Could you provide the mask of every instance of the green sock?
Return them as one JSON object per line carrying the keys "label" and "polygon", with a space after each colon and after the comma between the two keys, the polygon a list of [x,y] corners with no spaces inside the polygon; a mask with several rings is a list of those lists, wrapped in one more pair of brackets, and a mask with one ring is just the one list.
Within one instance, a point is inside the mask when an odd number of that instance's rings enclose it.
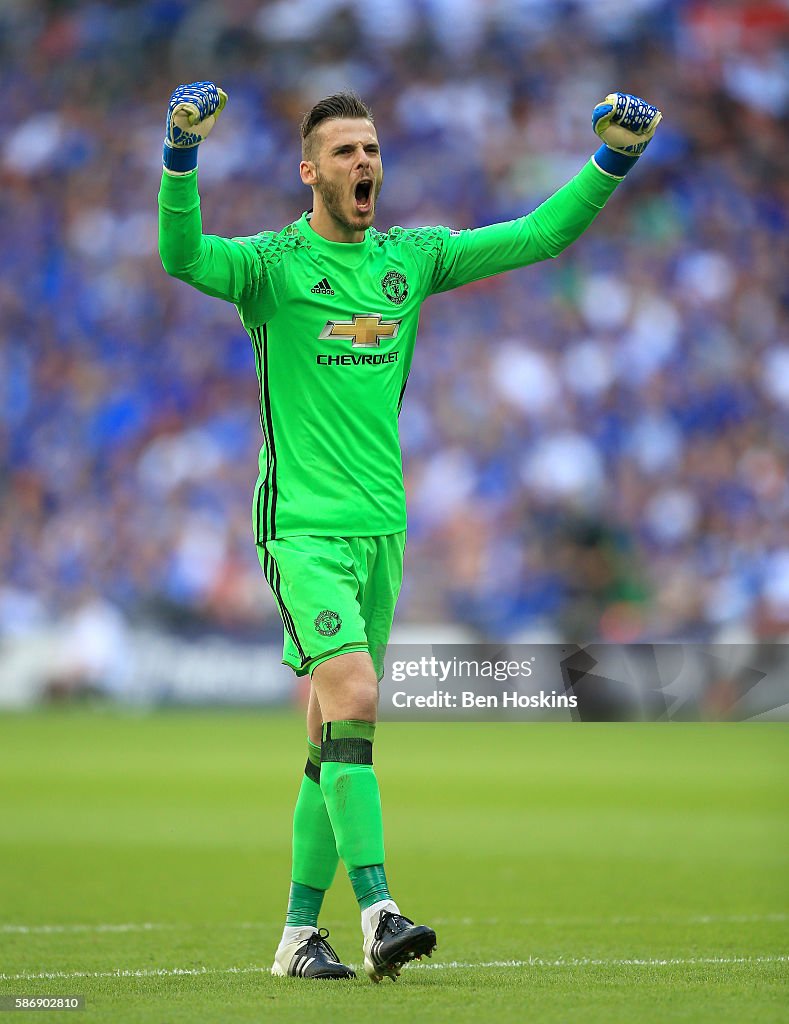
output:
{"label": "green sock", "polygon": [[318,918],[325,894],[325,889],[315,889],[297,882],[291,882],[286,920],[286,926],[313,926],[317,928]]}
{"label": "green sock", "polygon": [[363,908],[388,894],[383,866],[384,858],[383,826],[379,788],[372,764],[372,749],[375,725],[367,722],[350,720],[324,723],[321,751],[321,788],[337,842],[337,850],[348,871],[358,900]]}
{"label": "green sock", "polygon": [[382,900],[390,898],[385,872],[383,864],[379,864],[348,870],[349,877],[360,908],[363,910]]}
{"label": "green sock", "polygon": [[308,741],[308,759],[297,800],[293,821],[293,862],[291,890],[286,921],[287,925],[316,925],[325,892],[332,885],[339,859],[335,838],[320,785],[321,766],[320,747]]}

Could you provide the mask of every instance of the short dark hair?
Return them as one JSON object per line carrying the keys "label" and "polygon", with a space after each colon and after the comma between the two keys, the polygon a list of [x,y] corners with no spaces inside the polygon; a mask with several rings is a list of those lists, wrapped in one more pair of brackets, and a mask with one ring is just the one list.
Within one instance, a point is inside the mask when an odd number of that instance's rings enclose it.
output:
{"label": "short dark hair", "polygon": [[324,120],[339,118],[364,118],[374,123],[372,112],[362,100],[353,92],[340,92],[320,100],[305,114],[301,123],[302,153],[304,159],[313,160],[315,135],[315,130]]}

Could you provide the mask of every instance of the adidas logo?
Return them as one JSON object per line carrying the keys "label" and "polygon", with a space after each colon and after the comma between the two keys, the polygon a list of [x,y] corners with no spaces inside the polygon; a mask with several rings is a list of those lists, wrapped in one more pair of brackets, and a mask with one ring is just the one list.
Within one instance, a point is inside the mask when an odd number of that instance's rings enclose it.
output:
{"label": "adidas logo", "polygon": [[327,278],[324,278],[310,289],[313,294],[336,295],[330,285]]}

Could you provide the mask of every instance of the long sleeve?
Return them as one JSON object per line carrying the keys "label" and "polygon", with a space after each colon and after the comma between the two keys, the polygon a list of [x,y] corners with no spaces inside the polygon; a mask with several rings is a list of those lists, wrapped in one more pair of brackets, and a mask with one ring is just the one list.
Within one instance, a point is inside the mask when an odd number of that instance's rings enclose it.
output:
{"label": "long sleeve", "polygon": [[429,293],[446,291],[483,278],[557,256],[582,234],[592,223],[620,181],[603,173],[590,160],[576,176],[527,216],[481,228],[453,232],[443,229],[442,244],[434,250],[435,264]]}
{"label": "long sleeve", "polygon": [[270,290],[266,274],[252,239],[229,239],[203,233],[196,173],[178,176],[163,173],[159,195],[159,252],[165,271],[209,295],[229,301],[241,308],[268,305]]}

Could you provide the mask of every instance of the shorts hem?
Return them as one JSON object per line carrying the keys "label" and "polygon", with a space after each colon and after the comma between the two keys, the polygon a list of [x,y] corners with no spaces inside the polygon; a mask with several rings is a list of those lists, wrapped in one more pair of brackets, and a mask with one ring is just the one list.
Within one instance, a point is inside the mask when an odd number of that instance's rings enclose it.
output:
{"label": "shorts hem", "polygon": [[312,528],[286,528],[283,532],[282,527],[278,527],[276,537],[265,536],[255,540],[256,546],[264,548],[268,542],[289,539],[294,539],[306,537],[333,538],[348,540],[396,536],[407,533],[407,523],[402,526],[393,528],[389,527],[382,529],[358,532],[329,527],[316,529]]}
{"label": "shorts hem", "polygon": [[282,658],[282,664],[291,668],[299,678],[308,674],[311,676],[314,670],[321,664],[343,654],[359,651],[369,653],[369,648],[366,642],[350,642],[338,648],[317,655],[298,663],[293,660]]}

